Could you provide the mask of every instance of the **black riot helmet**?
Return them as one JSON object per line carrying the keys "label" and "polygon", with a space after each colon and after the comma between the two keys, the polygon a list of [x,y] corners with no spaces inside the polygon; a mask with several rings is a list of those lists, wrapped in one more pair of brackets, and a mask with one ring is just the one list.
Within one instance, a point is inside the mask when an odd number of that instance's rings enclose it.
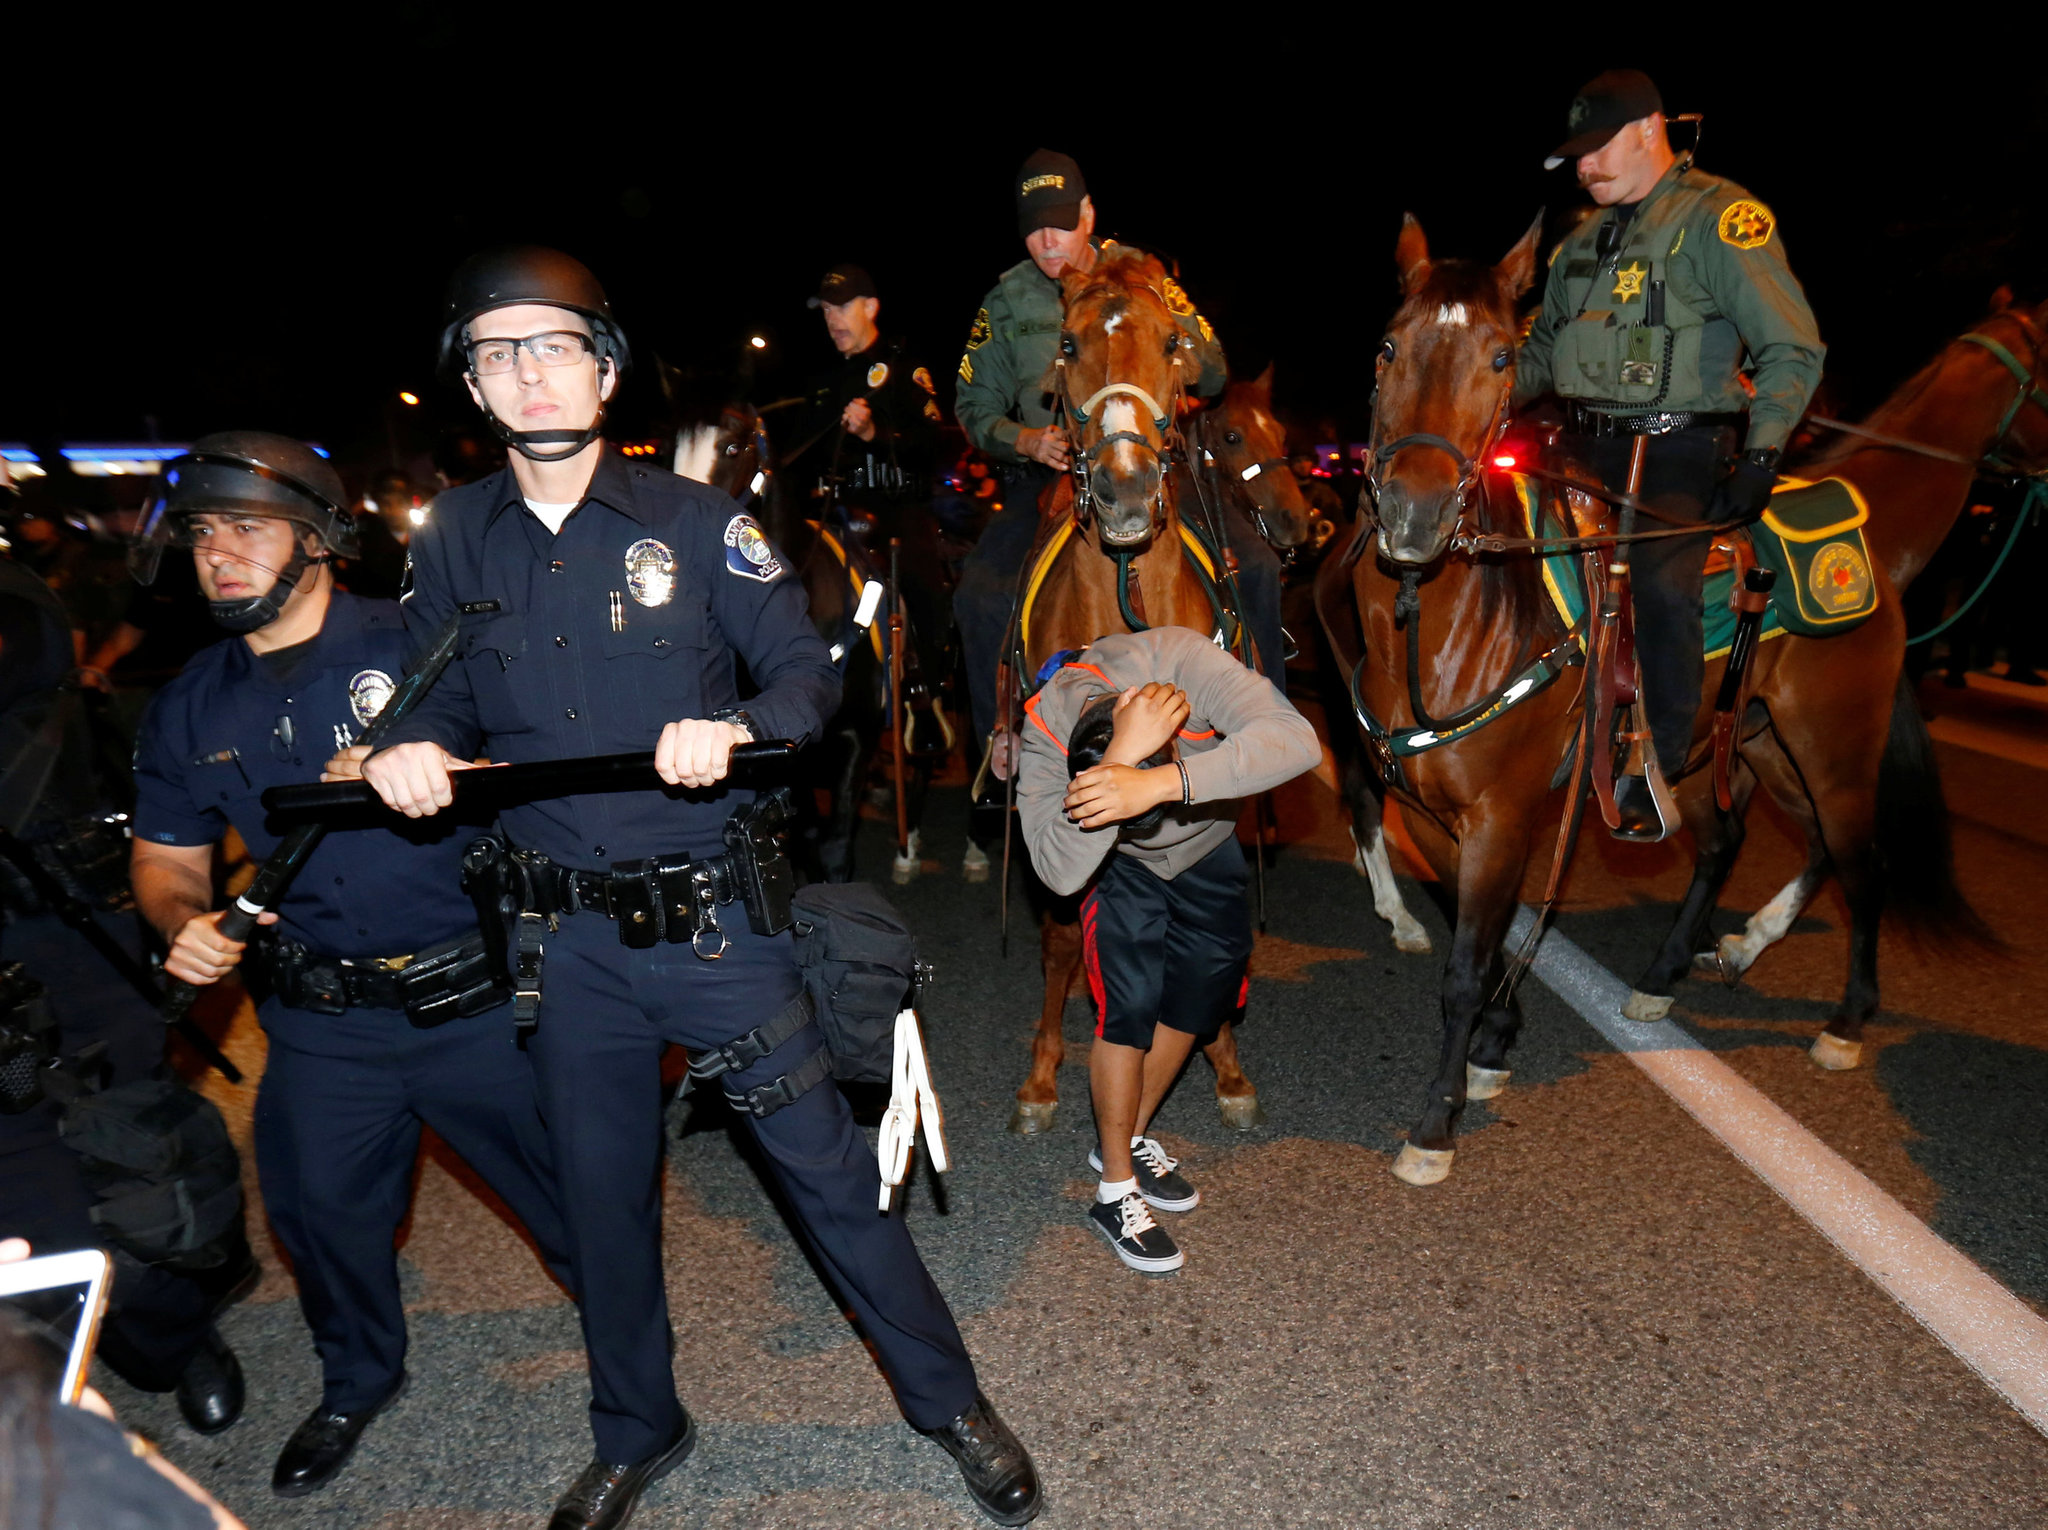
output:
{"label": "black riot helmet", "polygon": [[[449,284],[439,351],[440,367],[449,376],[470,371],[468,324],[479,315],[495,309],[522,304],[547,305],[576,312],[589,320],[600,372],[609,364],[616,379],[630,365],[630,350],[599,282],[587,267],[566,253],[539,246],[514,246],[478,253],[457,269]],[[534,460],[547,461],[574,454],[602,433],[603,403],[586,430],[515,431],[484,409],[492,431],[509,447]],[[568,452],[535,451],[535,447],[568,445]]]}
{"label": "black riot helmet", "polygon": [[193,546],[192,517],[206,512],[289,520],[317,534],[325,550],[310,556],[295,538],[292,556],[264,595],[209,604],[214,621],[231,632],[248,633],[272,623],[310,565],[335,558],[358,556],[357,537],[339,474],[319,451],[293,438],[258,431],[228,431],[206,436],[164,467],[161,496],[152,505],[130,551],[130,569],[142,584],[153,582],[164,548]]}

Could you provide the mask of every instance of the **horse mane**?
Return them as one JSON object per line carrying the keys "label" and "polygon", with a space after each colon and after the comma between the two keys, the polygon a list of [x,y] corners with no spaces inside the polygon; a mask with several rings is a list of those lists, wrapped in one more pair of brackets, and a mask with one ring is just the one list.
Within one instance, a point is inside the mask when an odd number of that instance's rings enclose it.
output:
{"label": "horse mane", "polygon": [[[1870,428],[1879,429],[1893,416],[1916,404],[1932,385],[1957,339],[1951,338],[1920,368],[1901,383],[1859,422]],[[1869,443],[1859,437],[1838,433],[1832,443],[1806,459],[1802,470],[1817,470],[1833,466],[1858,452],[1869,449]]]}

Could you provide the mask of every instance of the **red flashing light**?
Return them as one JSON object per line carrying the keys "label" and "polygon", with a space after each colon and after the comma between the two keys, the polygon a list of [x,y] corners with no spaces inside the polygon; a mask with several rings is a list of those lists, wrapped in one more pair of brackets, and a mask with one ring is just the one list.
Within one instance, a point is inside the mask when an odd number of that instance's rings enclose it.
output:
{"label": "red flashing light", "polygon": [[1517,465],[1517,459],[1513,454],[1504,452],[1496,455],[1492,458],[1492,466],[1501,469],[1511,469]]}

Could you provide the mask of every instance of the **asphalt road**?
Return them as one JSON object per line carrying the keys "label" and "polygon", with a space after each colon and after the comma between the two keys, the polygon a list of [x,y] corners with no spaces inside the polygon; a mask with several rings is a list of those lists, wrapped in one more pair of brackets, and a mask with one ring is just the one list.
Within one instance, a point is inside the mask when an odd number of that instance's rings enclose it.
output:
{"label": "asphalt road", "polygon": [[[1036,1453],[1047,1485],[1046,1526],[1692,1527],[1760,1524],[2015,1527],[2048,1523],[2048,1441],[1556,997],[1532,981],[1509,1093],[1468,1110],[1455,1171],[1444,1185],[1414,1190],[1387,1173],[1434,1064],[1438,957],[1396,955],[1319,787],[1288,791],[1242,1050],[1268,1119],[1242,1135],[1222,1126],[1198,1058],[1159,1121],[1206,1199],[1173,1224],[1189,1263],[1166,1280],[1127,1273],[1087,1229],[1086,1013],[1071,1003],[1057,1128],[1031,1139],[1004,1130],[1038,1000],[1035,937],[1016,910],[1008,956],[997,948],[997,887],[962,884],[959,793],[935,793],[925,877],[894,894],[940,970],[925,1016],[955,1167],[940,1184],[921,1171],[906,1214],[968,1337],[987,1391]],[[1967,962],[1887,936],[1884,1007],[1860,1071],[1823,1074],[1803,1053],[1841,984],[1846,941],[1839,901],[1826,892],[1738,990],[1691,982],[1672,1016],[1730,1066],[2037,1310],[2048,1314],[2048,1044],[2032,915],[2048,900],[2048,808],[2028,752],[2048,736],[2039,711],[1999,722],[2018,759],[1943,745],[1964,887],[2013,949],[2001,962]],[[411,1304],[413,1388],[326,1492],[285,1504],[266,1487],[276,1450],[319,1392],[314,1358],[282,1267],[223,1324],[252,1378],[246,1419],[212,1442],[186,1432],[169,1401],[106,1386],[118,1409],[254,1526],[434,1530],[536,1526],[586,1455],[585,1378],[573,1310],[444,1149],[432,1149],[400,1256]],[[720,1118],[685,1105],[674,1113],[666,1227],[680,1392],[705,1426],[695,1458],[648,1497],[636,1526],[977,1525],[947,1458],[903,1426],[864,1348],[822,1289]],[[1687,869],[1676,851],[1587,839],[1559,928],[1625,979],[1661,937]],[[1797,870],[1799,852],[1764,814],[1729,891],[1721,928],[1733,929]],[[240,1013],[228,1042],[254,1074],[262,1037]],[[1408,898],[1443,947],[1442,919],[1413,882]],[[211,1086],[245,1130],[248,1095]],[[867,867],[887,864],[878,826],[870,826]]]}

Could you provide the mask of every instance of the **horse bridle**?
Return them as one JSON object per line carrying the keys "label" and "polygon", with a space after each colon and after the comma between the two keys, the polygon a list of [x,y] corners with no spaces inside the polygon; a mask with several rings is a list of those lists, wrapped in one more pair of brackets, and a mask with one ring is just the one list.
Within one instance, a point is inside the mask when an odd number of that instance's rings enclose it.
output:
{"label": "horse bridle", "polygon": [[[1074,513],[1077,529],[1085,530],[1094,510],[1090,477],[1102,451],[1122,441],[1150,452],[1160,464],[1159,497],[1164,495],[1170,457],[1177,442],[1176,410],[1186,390],[1180,345],[1176,344],[1171,361],[1173,383],[1164,408],[1147,390],[1133,383],[1109,380],[1081,405],[1074,405],[1069,387],[1066,355],[1055,356],[1056,396],[1061,410],[1077,429],[1088,428],[1094,413],[1105,400],[1122,396],[1133,399],[1146,411],[1161,436],[1160,445],[1138,431],[1110,431],[1085,450],[1070,454],[1069,471],[1074,483]],[[1164,296],[1154,293],[1164,307]],[[1157,498],[1148,509],[1157,507]]]}
{"label": "horse bridle", "polygon": [[[1476,454],[1468,455],[1457,444],[1434,432],[1415,432],[1378,445],[1378,396],[1375,388],[1372,417],[1372,444],[1364,482],[1377,517],[1382,473],[1395,455],[1414,446],[1432,447],[1449,455],[1458,466],[1459,474],[1455,489],[1458,522],[1453,526],[1453,541],[1462,531],[1465,511],[1484,470],[1485,461],[1505,430],[1509,418],[1513,386],[1512,380],[1504,387]],[[1361,537],[1365,528],[1361,521]]]}
{"label": "horse bridle", "polygon": [[2018,477],[2029,476],[2002,459],[2001,453],[2013,426],[2023,408],[2030,403],[2048,413],[2048,387],[2043,387],[2043,369],[2048,360],[2048,344],[2029,317],[2013,308],[1991,316],[1989,323],[2001,318],[2015,323],[2033,349],[2033,365],[2022,364],[2008,347],[1994,337],[1973,331],[1959,337],[1959,343],[1973,344],[1987,351],[2011,373],[2020,386],[2001,420],[1997,434],[1981,459],[1982,465],[1999,473]]}

